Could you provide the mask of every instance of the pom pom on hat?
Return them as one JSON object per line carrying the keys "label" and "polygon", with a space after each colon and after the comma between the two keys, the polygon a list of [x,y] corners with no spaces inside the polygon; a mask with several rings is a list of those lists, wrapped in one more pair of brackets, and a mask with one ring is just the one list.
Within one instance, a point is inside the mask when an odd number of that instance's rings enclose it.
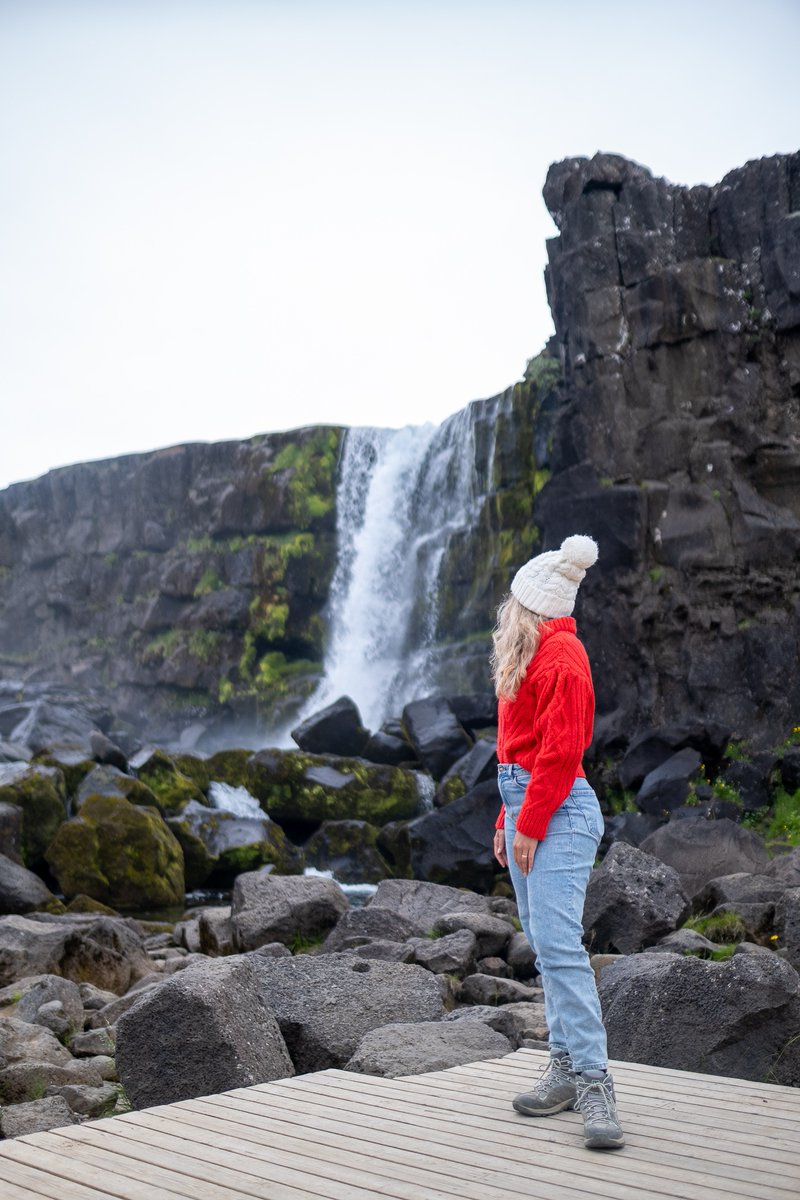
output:
{"label": "pom pom on hat", "polygon": [[562,542],[560,553],[570,562],[576,566],[585,570],[594,565],[598,557],[598,548],[596,543],[591,537],[584,535],[571,535]]}
{"label": "pom pom on hat", "polygon": [[558,551],[549,551],[535,557],[519,569],[511,584],[511,592],[525,608],[542,616],[551,618],[570,615],[574,608],[578,587],[585,575],[586,570],[596,562],[598,557],[598,547],[591,537],[584,535],[573,535],[566,538]]}

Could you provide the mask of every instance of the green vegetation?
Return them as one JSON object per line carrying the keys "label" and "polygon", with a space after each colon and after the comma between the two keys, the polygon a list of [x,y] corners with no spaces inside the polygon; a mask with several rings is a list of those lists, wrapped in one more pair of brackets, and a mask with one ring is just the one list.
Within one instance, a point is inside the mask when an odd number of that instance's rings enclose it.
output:
{"label": "green vegetation", "polygon": [[207,595],[222,589],[225,585],[216,570],[212,567],[207,567],[194,590],[194,598],[201,598]]}
{"label": "green vegetation", "polygon": [[288,514],[293,523],[301,527],[319,521],[330,514],[335,504],[335,477],[341,433],[337,430],[321,428],[313,431],[301,442],[289,441],[281,449],[268,470],[270,477],[289,472],[286,494]]}
{"label": "green vegetation", "polygon": [[773,811],[768,820],[764,834],[767,841],[779,841],[795,845],[800,844],[800,790],[790,793],[783,787],[779,787],[775,794]]}
{"label": "green vegetation", "polygon": [[716,944],[723,946],[730,944],[736,944],[747,938],[747,930],[740,916],[735,911],[710,915],[691,916],[685,923],[683,927],[698,932]]}
{"label": "green vegetation", "polygon": [[560,362],[545,352],[542,352],[527,361],[523,377],[525,381],[532,384],[540,391],[549,391],[562,382],[562,371]]}
{"label": "green vegetation", "polygon": [[327,935],[323,934],[311,936],[296,934],[288,945],[293,955],[300,954],[312,953],[319,949],[324,941]]}

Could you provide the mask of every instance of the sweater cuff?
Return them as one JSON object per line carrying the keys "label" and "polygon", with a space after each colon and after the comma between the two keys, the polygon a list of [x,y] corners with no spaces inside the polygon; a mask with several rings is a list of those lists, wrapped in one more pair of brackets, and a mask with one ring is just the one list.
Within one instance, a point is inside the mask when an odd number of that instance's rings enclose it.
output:
{"label": "sweater cuff", "polygon": [[533,838],[539,841],[544,840],[552,813],[527,809],[523,806],[516,823],[516,830],[528,837]]}
{"label": "sweater cuff", "polygon": [[501,805],[500,811],[495,824],[495,829],[503,829],[505,821],[505,812],[504,805]]}

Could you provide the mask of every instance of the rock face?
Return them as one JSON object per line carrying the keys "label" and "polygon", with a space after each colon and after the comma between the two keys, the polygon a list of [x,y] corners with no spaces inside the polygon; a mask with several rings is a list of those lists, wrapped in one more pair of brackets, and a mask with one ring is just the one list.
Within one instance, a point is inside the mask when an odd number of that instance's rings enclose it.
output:
{"label": "rock face", "polygon": [[643,954],[621,959],[602,974],[599,989],[611,1056],[672,1068],[787,1084],[800,1085],[800,1057],[795,1044],[800,1013],[800,979],[791,966],[772,953],[766,952],[734,954],[730,961],[717,963],[668,953]]}
{"label": "rock face", "polygon": [[225,704],[242,721],[260,703],[278,712],[290,698],[305,695],[317,677],[322,646],[321,612],[334,566],[335,476],[341,429],[322,427],[209,445],[187,445],[53,471],[37,481],[13,485],[0,494],[0,661],[8,678],[45,666],[48,677],[74,682],[77,663],[81,679],[114,687],[114,706],[126,705],[144,718],[143,701],[160,726],[178,727]]}
{"label": "rock face", "polygon": [[609,739],[647,724],[684,721],[689,713],[713,713],[716,720],[765,744],[800,711],[798,556],[800,552],[800,248],[800,153],[750,162],[712,187],[679,188],[616,155],[598,154],[592,159],[568,159],[550,168],[543,194],[560,232],[549,243],[548,291],[564,375],[563,400],[547,465],[553,474],[534,504],[535,521],[548,548],[579,527],[598,539],[601,569],[589,574],[581,592],[581,619],[598,687],[598,734]]}
{"label": "rock face", "polygon": [[690,905],[677,872],[654,857],[624,842],[613,845],[601,865],[592,872],[588,884],[583,917],[585,929],[594,951],[628,954],[650,945],[671,932],[689,915]]}

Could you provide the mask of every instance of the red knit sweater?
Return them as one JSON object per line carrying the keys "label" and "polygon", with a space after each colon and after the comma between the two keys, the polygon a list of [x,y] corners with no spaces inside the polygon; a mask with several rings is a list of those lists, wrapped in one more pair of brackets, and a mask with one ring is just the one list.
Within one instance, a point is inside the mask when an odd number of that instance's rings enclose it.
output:
{"label": "red knit sweater", "polygon": [[[586,651],[577,637],[575,620],[570,617],[559,617],[542,624],[539,645],[514,701],[500,700],[498,708],[498,763],[519,765],[532,773],[516,827],[519,832],[539,840],[544,839],[550,818],[569,793],[576,776],[583,776],[582,757],[592,738],[594,711],[594,694],[590,667]],[[501,807],[496,828],[503,826],[504,811]]]}

